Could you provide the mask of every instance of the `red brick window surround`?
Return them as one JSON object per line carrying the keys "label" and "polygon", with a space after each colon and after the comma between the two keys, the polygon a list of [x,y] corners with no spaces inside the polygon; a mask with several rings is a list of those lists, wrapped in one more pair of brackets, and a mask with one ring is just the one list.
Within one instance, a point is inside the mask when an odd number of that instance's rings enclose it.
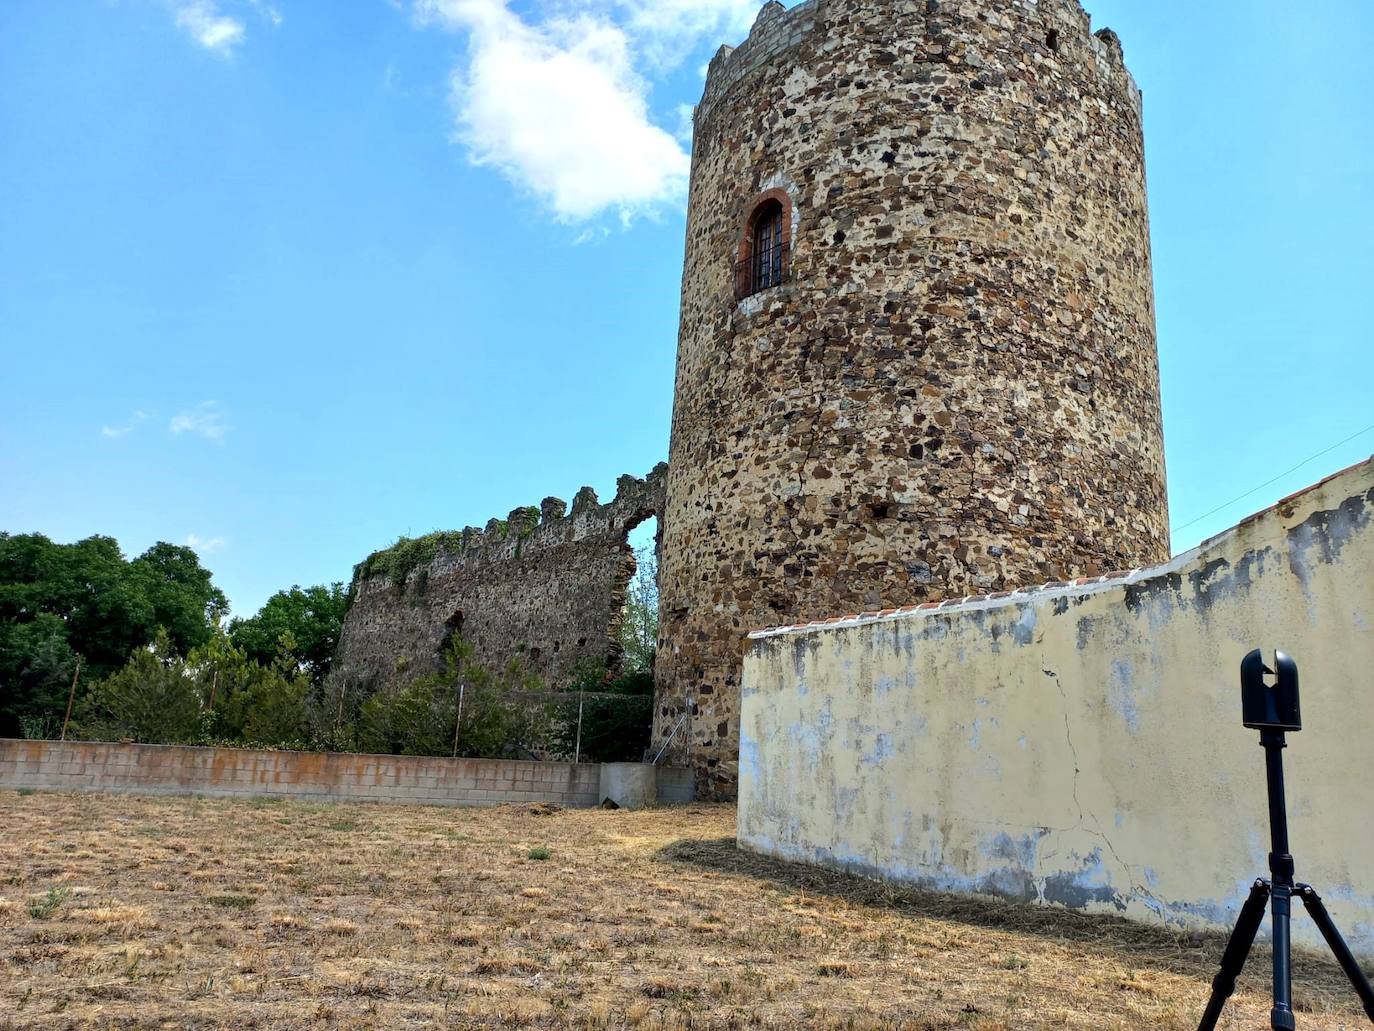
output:
{"label": "red brick window surround", "polygon": [[760,194],[752,201],[737,255],[736,274],[736,298],[742,299],[779,285],[785,280],[789,271],[791,254],[792,201],[785,190],[775,189]]}

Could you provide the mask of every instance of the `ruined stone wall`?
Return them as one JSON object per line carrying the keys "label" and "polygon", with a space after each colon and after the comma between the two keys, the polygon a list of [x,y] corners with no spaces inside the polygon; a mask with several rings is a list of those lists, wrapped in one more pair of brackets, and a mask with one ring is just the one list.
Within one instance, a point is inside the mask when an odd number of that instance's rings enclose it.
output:
{"label": "ruined stone wall", "polygon": [[[955,598],[910,610],[837,618],[825,625],[777,629],[757,635],[745,660],[739,822],[740,845],[775,856],[950,891],[970,891],[1114,914],[1175,927],[1230,929],[1252,883],[1269,866],[1265,763],[1257,733],[1243,728],[1238,665],[1252,648],[1288,651],[1300,665],[1304,732],[1290,736],[1285,754],[1292,839],[1300,878],[1319,887],[1358,953],[1374,960],[1374,820],[1370,820],[1374,713],[1374,463],[1373,459],[1301,493],[1163,566],[990,597]],[[1303,944],[1321,946],[1315,926],[1305,918],[1292,925]]]}
{"label": "ruined stone wall", "polygon": [[[1167,513],[1140,101],[1114,33],[1095,33],[1076,0],[810,0],[792,10],[766,5],[748,42],[714,60],[696,120],[663,559],[656,741],[664,741],[688,711],[684,742],[706,790],[729,797],[737,780],[739,674],[744,633],[758,627],[1066,578],[1159,561],[1168,556]],[[757,197],[781,189],[791,201],[791,252],[784,284],[738,301],[735,264]]]}
{"label": "ruined stone wall", "polygon": [[505,520],[492,520],[484,530],[470,527],[460,533],[439,534],[375,555],[355,570],[354,600],[344,622],[337,665],[345,676],[378,686],[398,676],[408,677],[441,667],[444,649],[456,630],[474,649],[476,663],[497,670],[516,657],[551,685],[565,682],[581,662],[615,671],[622,657],[614,634],[636,563],[625,536],[635,525],[663,512],[667,467],[659,466],[647,478],[621,477],[615,499],[602,506],[590,486],[577,493],[570,513],[561,499],[547,498],[540,509],[517,509]]}

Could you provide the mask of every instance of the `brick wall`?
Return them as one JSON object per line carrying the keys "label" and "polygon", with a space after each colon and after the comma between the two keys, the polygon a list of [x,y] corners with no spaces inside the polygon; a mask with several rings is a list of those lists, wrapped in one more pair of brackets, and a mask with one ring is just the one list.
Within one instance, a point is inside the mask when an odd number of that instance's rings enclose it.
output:
{"label": "brick wall", "polygon": [[318,801],[363,801],[439,805],[481,806],[540,801],[575,807],[592,807],[600,803],[600,764],[586,764],[290,752],[103,743],[0,740],[0,788],[220,797],[276,796]]}

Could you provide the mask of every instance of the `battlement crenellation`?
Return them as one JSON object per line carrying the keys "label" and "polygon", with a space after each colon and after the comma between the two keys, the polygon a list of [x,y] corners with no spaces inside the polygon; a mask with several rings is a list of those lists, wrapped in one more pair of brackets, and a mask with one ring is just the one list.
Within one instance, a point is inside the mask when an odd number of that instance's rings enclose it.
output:
{"label": "battlement crenellation", "polygon": [[[1022,35],[1033,42],[1031,49],[1051,52],[1055,60],[1081,63],[1093,69],[1100,80],[1117,85],[1138,117],[1142,109],[1142,94],[1125,63],[1121,38],[1110,28],[1093,29],[1091,16],[1077,0],[1012,0]],[[728,92],[755,71],[771,63],[777,55],[802,44],[830,17],[838,16],[854,0],[807,0],[789,9],[777,0],[769,0],[762,8],[746,39],[737,46],[721,45],[708,67],[704,92],[697,109],[707,113]],[[965,6],[955,0],[920,0],[930,25],[929,40],[938,41],[945,35],[952,20],[964,16]],[[960,63],[964,56],[958,43],[951,47],[928,48],[913,57],[920,61],[942,60],[952,64]]]}

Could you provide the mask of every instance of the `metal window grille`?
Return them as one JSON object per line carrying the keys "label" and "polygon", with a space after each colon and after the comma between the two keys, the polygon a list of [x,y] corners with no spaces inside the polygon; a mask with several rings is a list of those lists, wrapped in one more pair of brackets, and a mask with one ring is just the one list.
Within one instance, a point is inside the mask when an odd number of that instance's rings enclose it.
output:
{"label": "metal window grille", "polygon": [[784,235],[784,213],[781,205],[773,204],[756,221],[750,242],[750,254],[737,270],[738,292],[742,298],[782,284],[786,272],[787,258],[787,245]]}

